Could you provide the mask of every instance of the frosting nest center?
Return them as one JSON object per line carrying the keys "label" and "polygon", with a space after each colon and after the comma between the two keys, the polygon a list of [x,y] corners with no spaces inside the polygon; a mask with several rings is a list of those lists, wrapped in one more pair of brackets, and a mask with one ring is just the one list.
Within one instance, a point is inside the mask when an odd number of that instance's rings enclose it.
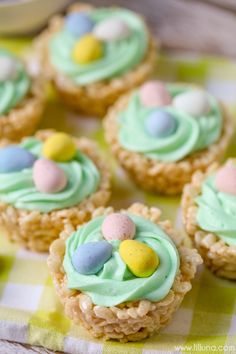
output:
{"label": "frosting nest center", "polygon": [[198,206],[197,217],[197,224],[204,230],[214,233],[228,245],[236,245],[236,181],[236,166],[227,166],[227,165],[218,172],[211,175],[203,182],[201,194],[195,199]]}
{"label": "frosting nest center", "polygon": [[[87,294],[91,297],[94,304],[106,306],[114,306],[127,301],[143,299],[147,299],[151,301],[158,301],[165,297],[172,286],[179,267],[179,259],[178,252],[173,242],[165,232],[157,225],[139,216],[131,214],[127,214],[136,226],[135,236],[128,225],[125,228],[127,236],[130,231],[130,235],[135,240],[117,239],[110,239],[108,243],[112,245],[112,253],[103,266],[96,274],[88,275],[79,273],[73,265],[73,256],[78,249],[86,244],[108,242],[103,240],[102,229],[102,225],[106,216],[97,217],[81,227],[66,240],[66,251],[63,264],[65,271],[67,275],[68,287],[72,289],[77,289]],[[148,265],[153,267],[152,275],[146,276],[141,274],[137,276],[133,274],[140,271],[140,269],[133,267],[134,261],[129,258],[129,262],[124,261],[124,247],[121,251],[120,246],[125,243],[129,243],[129,255],[132,247],[139,247],[138,252],[146,252],[146,248],[151,249],[151,254],[146,256],[152,262]],[[144,246],[141,249],[139,243]]]}
{"label": "frosting nest center", "polygon": [[30,79],[23,64],[14,56],[7,51],[0,49],[0,65],[1,69],[0,80],[0,115],[8,113],[8,112],[23,100],[29,90],[30,86]]}
{"label": "frosting nest center", "polygon": [[102,8],[92,10],[86,13],[73,13],[68,15],[69,17],[66,22],[66,27],[63,27],[61,31],[55,34],[50,41],[49,50],[50,59],[53,66],[58,70],[73,80],[76,85],[84,85],[108,79],[124,74],[141,62],[147,50],[148,42],[148,36],[146,28],[140,17],[131,11],[123,9],[116,9]]}
{"label": "frosting nest center", "polygon": [[[21,144],[17,147],[1,151],[0,162],[0,201],[10,204],[17,208],[29,210],[37,210],[43,212],[48,212],[59,209],[69,208],[78,204],[97,190],[100,180],[100,174],[95,164],[88,157],[78,150],[75,150],[65,138],[63,154],[62,156],[57,144],[57,150],[53,153],[50,141],[58,137],[63,137],[63,133],[58,133],[51,136],[44,145],[46,153],[51,154],[57,159],[56,153],[60,152],[60,157],[66,158],[71,160],[64,162],[55,162],[50,160],[42,159],[43,142],[35,138],[28,138]],[[6,169],[10,161],[9,158],[16,161],[10,164],[12,171]],[[19,150],[18,154],[14,155],[15,149]],[[72,151],[74,155],[72,159]],[[34,159],[38,159],[35,163]]]}
{"label": "frosting nest center", "polygon": [[121,145],[127,150],[140,153],[152,159],[167,162],[178,161],[196,152],[204,149],[217,141],[221,135],[222,125],[222,115],[218,104],[215,98],[208,94],[187,86],[180,86],[173,84],[160,86],[149,83],[149,85],[145,84],[143,88],[134,92],[131,96],[125,110],[120,113],[118,124],[119,128],[118,138]]}

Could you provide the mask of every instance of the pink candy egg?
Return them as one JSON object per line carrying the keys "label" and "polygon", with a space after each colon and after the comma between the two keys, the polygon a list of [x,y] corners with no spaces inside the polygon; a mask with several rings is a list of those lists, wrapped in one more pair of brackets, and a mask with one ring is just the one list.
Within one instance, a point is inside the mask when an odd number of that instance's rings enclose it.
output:
{"label": "pink candy egg", "polygon": [[139,92],[140,98],[142,104],[148,107],[152,107],[165,106],[170,104],[172,100],[172,99],[165,86],[162,82],[156,81],[149,81],[144,84],[141,87]]}
{"label": "pink candy egg", "polygon": [[219,191],[224,193],[236,195],[236,166],[235,166],[231,164],[227,164],[219,170],[216,175],[215,182],[216,187]]}
{"label": "pink candy egg", "polygon": [[60,191],[64,189],[67,183],[67,177],[63,170],[55,163],[52,161],[45,159],[39,159],[34,163],[33,168],[33,178],[35,185],[36,189],[40,192],[45,193],[55,193]]}
{"label": "pink candy egg", "polygon": [[104,220],[102,224],[102,233],[105,239],[109,241],[110,240],[121,240],[133,239],[133,238],[135,234],[135,230],[136,228],[134,223],[129,216],[119,213],[114,213],[109,215],[104,219]]}

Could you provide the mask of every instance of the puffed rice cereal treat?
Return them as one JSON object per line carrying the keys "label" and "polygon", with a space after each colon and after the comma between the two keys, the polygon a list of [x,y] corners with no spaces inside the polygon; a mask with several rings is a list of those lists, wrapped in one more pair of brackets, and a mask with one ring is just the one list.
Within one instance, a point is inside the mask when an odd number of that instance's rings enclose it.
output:
{"label": "puffed rice cereal treat", "polygon": [[108,112],[104,123],[106,139],[112,152],[120,164],[128,173],[135,182],[144,189],[153,192],[165,194],[180,194],[185,184],[190,182],[193,173],[197,170],[205,171],[212,162],[220,160],[226,151],[233,132],[233,123],[227,111],[214,97],[202,89],[185,84],[164,83],[154,80],[147,82],[137,89],[121,97]]}
{"label": "puffed rice cereal treat", "polygon": [[114,339],[122,342],[142,340],[165,326],[170,321],[173,314],[179,307],[185,295],[191,288],[191,281],[194,277],[197,266],[201,263],[201,259],[196,250],[184,245],[184,238],[175,231],[169,221],[160,221],[160,210],[156,208],[150,208],[138,203],[125,210],[114,212],[113,208],[101,208],[96,210],[89,222],[75,229],[69,223],[59,237],[51,246],[48,264],[58,296],[64,306],[66,315],[71,318],[74,323],[83,325],[93,336],[105,339]]}
{"label": "puffed rice cereal treat", "polygon": [[87,5],[78,3],[71,6],[65,16],[56,16],[52,18],[47,29],[35,41],[35,52],[42,69],[42,74],[46,74],[53,84],[62,100],[72,108],[88,115],[103,116],[109,106],[113,104],[120,95],[139,85],[149,77],[156,65],[157,53],[157,47],[143,19],[137,14],[127,9],[117,7],[97,8]]}
{"label": "puffed rice cereal treat", "polygon": [[68,222],[75,226],[87,221],[98,207],[105,206],[110,196],[110,175],[102,158],[97,150],[96,143],[86,138],[75,138],[65,133],[41,130],[35,136],[26,138],[19,145],[8,145],[0,149],[0,227],[2,234],[7,236],[11,240],[26,248],[40,252],[48,251],[51,242],[58,237],[64,226]]}
{"label": "puffed rice cereal treat", "polygon": [[213,164],[205,173],[199,171],[195,173],[191,182],[185,187],[182,199],[183,221],[187,232],[190,236],[208,268],[218,276],[230,279],[236,279],[236,211],[236,159],[229,159],[222,167],[217,164]]}
{"label": "puffed rice cereal treat", "polygon": [[5,140],[18,141],[23,137],[33,133],[41,119],[42,114],[45,104],[45,80],[39,77],[35,78],[31,77],[24,63],[12,53],[0,47],[0,140]]}

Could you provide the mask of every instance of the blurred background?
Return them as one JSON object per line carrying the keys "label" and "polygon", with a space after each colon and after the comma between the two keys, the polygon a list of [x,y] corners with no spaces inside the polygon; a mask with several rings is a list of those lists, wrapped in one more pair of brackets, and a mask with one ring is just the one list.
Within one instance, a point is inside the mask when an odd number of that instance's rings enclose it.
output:
{"label": "blurred background", "polygon": [[[222,56],[235,57],[236,55],[235,35],[236,31],[236,0],[111,0],[92,0],[88,2],[98,6],[107,5],[121,5],[134,10],[144,15],[155,34],[160,38],[164,49],[177,51],[182,50],[213,54]],[[43,27],[50,16],[59,10],[63,11],[68,4],[74,2],[69,0],[0,0],[0,36],[14,36],[31,35]]]}

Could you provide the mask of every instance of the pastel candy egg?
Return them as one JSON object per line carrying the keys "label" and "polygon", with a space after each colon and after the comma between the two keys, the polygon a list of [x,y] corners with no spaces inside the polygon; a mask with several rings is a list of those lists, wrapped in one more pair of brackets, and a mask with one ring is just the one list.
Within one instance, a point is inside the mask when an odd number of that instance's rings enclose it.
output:
{"label": "pastel candy egg", "polygon": [[207,96],[203,91],[199,90],[195,90],[193,91],[187,92],[177,95],[173,100],[173,106],[178,109],[183,111],[188,114],[195,117],[201,116],[207,114],[210,110],[211,109],[209,100]]}
{"label": "pastel candy egg", "polygon": [[17,65],[16,61],[12,58],[4,55],[0,55],[0,82],[3,81],[15,79],[17,75]]}
{"label": "pastel candy egg", "polygon": [[229,194],[236,195],[236,166],[235,166],[232,164],[226,164],[225,166],[218,170],[217,175],[216,173],[215,184],[217,189],[221,192]]}
{"label": "pastel candy egg", "polygon": [[67,177],[65,173],[57,164],[52,161],[44,159],[39,159],[34,163],[33,170],[33,178],[35,186],[37,190],[43,193],[55,193],[60,191],[64,189],[67,184]]}
{"label": "pastel candy egg", "polygon": [[86,275],[96,274],[110,258],[112,254],[112,245],[108,242],[104,240],[100,241],[94,242],[89,242],[81,245],[75,252],[72,257],[72,263],[77,272]]}
{"label": "pastel candy egg", "polygon": [[136,228],[134,223],[131,218],[127,215],[119,213],[114,213],[109,215],[104,219],[104,220],[102,224],[102,233],[105,239],[110,240],[122,240],[131,239],[134,237]]}
{"label": "pastel candy egg", "polygon": [[176,120],[171,114],[164,110],[158,109],[150,114],[146,119],[145,123],[145,127],[148,134],[154,137],[165,137],[170,135],[174,133],[177,127],[177,122]]}
{"label": "pastel candy egg", "polygon": [[0,149],[0,173],[5,173],[21,171],[21,170],[32,167],[36,159],[36,156],[35,156],[30,152],[23,148],[15,145],[10,145],[12,146],[5,147]]}
{"label": "pastel candy egg", "polygon": [[111,41],[115,41],[127,38],[130,34],[131,30],[127,23],[123,20],[118,18],[111,18],[101,22],[94,27],[93,33],[98,39],[109,42]]}
{"label": "pastel candy egg", "polygon": [[148,107],[152,107],[165,106],[170,104],[172,100],[172,99],[164,84],[162,82],[156,81],[149,81],[147,82],[141,86],[139,93],[140,100],[143,105]]}
{"label": "pastel candy egg", "polygon": [[65,26],[66,30],[75,35],[79,37],[87,33],[92,31],[93,27],[93,23],[89,16],[87,14],[79,12],[75,12],[66,16],[65,22]]}
{"label": "pastel candy egg", "polygon": [[91,34],[88,34],[84,36],[75,44],[73,51],[72,56],[75,62],[79,64],[87,64],[94,61],[99,59],[103,54],[103,46],[101,42]]}
{"label": "pastel candy egg", "polygon": [[124,262],[128,267],[133,274],[138,277],[148,277],[152,275],[158,267],[159,263],[159,259],[157,255],[152,248],[141,242],[134,240],[125,240],[121,242],[119,249],[119,253],[121,257]]}
{"label": "pastel candy egg", "polygon": [[72,137],[65,133],[56,133],[52,135],[44,142],[42,152],[44,157],[59,162],[65,162],[70,160],[75,156],[76,152],[76,146],[72,138]]}

